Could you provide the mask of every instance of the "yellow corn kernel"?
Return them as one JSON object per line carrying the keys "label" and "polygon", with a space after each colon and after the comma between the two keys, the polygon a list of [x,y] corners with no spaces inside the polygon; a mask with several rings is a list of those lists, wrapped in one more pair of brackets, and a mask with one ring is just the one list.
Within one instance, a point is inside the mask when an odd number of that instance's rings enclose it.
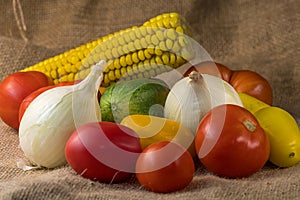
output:
{"label": "yellow corn kernel", "polygon": [[179,27],[176,27],[176,32],[180,33],[184,33],[184,31],[182,27],[181,26],[177,26]]}
{"label": "yellow corn kernel", "polygon": [[127,54],[125,58],[126,65],[132,65],[133,63],[132,58],[130,54]]}
{"label": "yellow corn kernel", "polygon": [[180,51],[181,48],[177,41],[175,41],[172,48],[172,52],[176,53]]}
{"label": "yellow corn kernel", "polygon": [[152,43],[151,39],[151,35],[150,34],[146,36],[145,39],[145,40],[148,45]]}
{"label": "yellow corn kernel", "polygon": [[[115,58],[119,57],[119,55],[117,47],[115,47],[111,50],[113,51],[111,52],[113,57]],[[115,41],[114,39],[113,41]]]}
{"label": "yellow corn kernel", "polygon": [[169,61],[171,65],[174,65],[176,61],[176,56],[172,53],[170,53],[170,57]]}
{"label": "yellow corn kernel", "polygon": [[138,63],[139,62],[139,58],[137,52],[134,52],[132,55],[132,59],[134,63]]}
{"label": "yellow corn kernel", "polygon": [[68,79],[67,75],[65,75],[59,78],[59,82],[67,82],[68,80]]}
{"label": "yellow corn kernel", "polygon": [[154,49],[155,54],[159,56],[162,55],[163,52],[159,47]]}
{"label": "yellow corn kernel", "polygon": [[155,62],[158,64],[163,64],[163,62],[160,56],[156,56],[155,58]]}
{"label": "yellow corn kernel", "polygon": [[116,69],[115,72],[115,77],[116,79],[120,79],[122,77],[121,74],[120,70],[118,69]]}
{"label": "yellow corn kernel", "polygon": [[127,65],[126,62],[126,57],[125,56],[121,56],[120,59],[120,64],[123,68],[124,67]]}
{"label": "yellow corn kernel", "polygon": [[150,59],[151,57],[150,50],[149,49],[145,49],[144,51],[144,55],[145,59]]}
{"label": "yellow corn kernel", "polygon": [[68,75],[70,72],[72,72],[72,68],[71,70],[72,66],[70,63],[66,63],[68,64],[65,64],[65,70]]}
{"label": "yellow corn kernel", "polygon": [[170,40],[175,40],[177,36],[177,32],[173,29],[168,29],[167,28],[166,33],[167,38],[172,39]]}
{"label": "yellow corn kernel", "polygon": [[170,19],[168,17],[164,17],[163,21],[162,19],[163,26],[161,27],[170,28]]}
{"label": "yellow corn kernel", "polygon": [[159,41],[160,39],[160,41],[164,40],[164,34],[161,30],[157,30],[156,33],[156,35]]}
{"label": "yellow corn kernel", "polygon": [[77,64],[75,63],[79,62],[79,57],[75,56],[77,55],[72,55],[72,56],[68,58],[68,61],[72,64]]}
{"label": "yellow corn kernel", "polygon": [[139,50],[138,52],[138,56],[139,60],[144,61],[142,60],[146,60],[145,59],[144,51],[143,50]]}
{"label": "yellow corn kernel", "polygon": [[121,70],[120,70],[122,75],[125,75],[127,72],[126,68],[122,67]]}
{"label": "yellow corn kernel", "polygon": [[173,45],[173,41],[170,39],[166,39],[166,40],[165,44],[167,49],[170,50],[172,49]]}
{"label": "yellow corn kernel", "polygon": [[169,65],[169,55],[166,53],[164,53],[161,57],[161,58],[163,62],[163,64],[167,65],[168,63]]}
{"label": "yellow corn kernel", "polygon": [[110,80],[114,81],[116,78],[114,72],[115,71],[109,71],[108,76],[109,80]]}
{"label": "yellow corn kernel", "polygon": [[146,70],[150,70],[151,69],[150,62],[149,60],[145,60],[143,63],[144,66]]}
{"label": "yellow corn kernel", "polygon": [[74,73],[71,73],[67,75],[67,81],[70,82],[74,80]]}
{"label": "yellow corn kernel", "polygon": [[125,53],[127,53],[129,52],[128,48],[128,44],[125,44],[122,48],[123,55]]}
{"label": "yellow corn kernel", "polygon": [[119,45],[117,40],[111,40],[112,44],[114,48],[117,47],[119,46],[117,45]]}
{"label": "yellow corn kernel", "polygon": [[51,70],[51,66],[47,63],[49,62],[45,62],[45,65],[46,71],[50,71]]}
{"label": "yellow corn kernel", "polygon": [[52,79],[54,80],[57,79],[58,76],[56,71],[54,70],[52,70],[50,74]]}
{"label": "yellow corn kernel", "polygon": [[161,41],[158,46],[159,46],[160,50],[164,51],[168,50],[167,49],[166,45],[164,41]]}
{"label": "yellow corn kernel", "polygon": [[119,46],[117,49],[119,55],[123,55],[124,54],[123,47],[124,46]]}
{"label": "yellow corn kernel", "polygon": [[[81,69],[82,65],[82,64],[83,63],[79,62],[75,64],[74,65],[73,72],[75,73]],[[56,70],[55,69],[54,66],[52,69]]]}
{"label": "yellow corn kernel", "polygon": [[85,75],[84,70],[81,71],[80,72],[79,70],[78,75],[80,79],[84,79]]}
{"label": "yellow corn kernel", "polygon": [[64,68],[62,66],[61,68],[57,68],[59,69],[57,70],[59,75],[62,76],[66,74],[66,72]]}
{"label": "yellow corn kernel", "polygon": [[54,79],[53,83],[56,84],[60,83],[59,82],[59,80],[58,79]]}
{"label": "yellow corn kernel", "polygon": [[136,74],[139,73],[138,69],[138,65],[137,64],[133,64],[132,67],[133,74],[134,73]]}
{"label": "yellow corn kernel", "polygon": [[147,46],[147,42],[145,38],[141,38],[140,42],[141,48],[146,48]]}
{"label": "yellow corn kernel", "polygon": [[136,48],[137,50],[142,48],[142,46],[140,40],[135,40],[134,43],[135,50]]}
{"label": "yellow corn kernel", "polygon": [[158,45],[159,44],[159,40],[156,35],[152,35],[151,37],[151,41],[154,45]]}
{"label": "yellow corn kernel", "polygon": [[120,61],[119,59],[115,59],[112,67],[115,67],[116,69],[120,69],[121,67],[119,60]]}
{"label": "yellow corn kernel", "polygon": [[133,42],[129,42],[128,45],[128,51],[130,52],[134,52],[135,50],[134,43]]}
{"label": "yellow corn kernel", "polygon": [[139,63],[138,66],[138,71],[141,73],[145,71],[146,70],[143,64],[144,63]]}
{"label": "yellow corn kernel", "polygon": [[119,45],[122,45],[120,46],[125,45],[125,41],[124,37],[120,36],[117,40],[118,40]]}
{"label": "yellow corn kernel", "polygon": [[127,69],[127,73],[130,77],[131,76],[134,74],[133,71],[132,67],[130,66],[128,66]]}
{"label": "yellow corn kernel", "polygon": [[106,86],[109,85],[110,81],[108,77],[108,74],[104,74],[103,82]]}

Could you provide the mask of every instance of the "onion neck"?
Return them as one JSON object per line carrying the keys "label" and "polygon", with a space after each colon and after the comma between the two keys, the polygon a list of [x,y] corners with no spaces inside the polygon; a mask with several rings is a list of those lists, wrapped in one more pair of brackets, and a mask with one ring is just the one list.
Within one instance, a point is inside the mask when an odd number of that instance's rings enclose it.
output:
{"label": "onion neck", "polygon": [[196,81],[204,79],[203,78],[201,74],[195,71],[192,71],[188,76],[191,80]]}

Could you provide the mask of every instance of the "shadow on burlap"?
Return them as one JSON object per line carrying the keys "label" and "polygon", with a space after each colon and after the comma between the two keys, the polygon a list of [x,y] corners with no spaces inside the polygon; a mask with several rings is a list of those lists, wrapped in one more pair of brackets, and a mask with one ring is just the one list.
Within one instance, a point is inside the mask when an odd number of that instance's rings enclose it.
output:
{"label": "shadow on burlap", "polygon": [[[296,0],[286,1],[273,0],[271,5],[267,0],[261,1],[257,0],[249,1],[244,0],[212,1],[199,0],[189,1],[170,0],[144,1],[133,0],[113,1],[109,0],[91,1],[85,0],[63,1],[45,1],[41,2],[12,0],[1,3],[0,56],[0,80],[9,74],[48,58],[113,32],[142,23],[152,17],[165,12],[177,12],[183,16],[194,31],[193,37],[203,46],[215,61],[220,62],[233,69],[250,69],[263,75],[271,83],[274,93],[274,105],[284,108],[291,113],[298,119],[300,118],[299,109],[300,95],[299,82],[300,69],[299,40],[300,36],[299,25],[299,4]],[[76,175],[70,167],[66,166],[52,170],[23,171],[17,168],[16,163],[25,158],[18,145],[18,134],[0,121],[0,199],[152,199],[297,199],[300,194],[300,165],[285,169],[279,169],[268,163],[263,169],[250,177],[242,179],[226,179],[215,176],[199,166],[191,184],[184,190],[169,194],[157,194],[143,190],[134,178],[124,183],[111,185],[93,182]]]}

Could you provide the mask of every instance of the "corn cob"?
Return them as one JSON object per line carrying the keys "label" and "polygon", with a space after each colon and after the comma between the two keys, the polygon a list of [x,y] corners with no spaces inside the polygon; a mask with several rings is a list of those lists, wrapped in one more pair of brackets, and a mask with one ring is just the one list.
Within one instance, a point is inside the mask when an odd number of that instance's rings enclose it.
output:
{"label": "corn cob", "polygon": [[90,71],[90,67],[101,60],[106,60],[107,64],[104,70],[104,78],[101,86],[106,87],[121,79],[131,79],[141,77],[152,77],[169,70],[178,67],[186,62],[194,56],[187,49],[189,31],[188,27],[182,18],[176,13],[166,13],[155,17],[147,21],[141,26],[135,26],[103,37],[96,40],[80,46],[31,66],[24,69],[21,71],[40,71],[52,78],[55,84],[62,82],[84,79]]}

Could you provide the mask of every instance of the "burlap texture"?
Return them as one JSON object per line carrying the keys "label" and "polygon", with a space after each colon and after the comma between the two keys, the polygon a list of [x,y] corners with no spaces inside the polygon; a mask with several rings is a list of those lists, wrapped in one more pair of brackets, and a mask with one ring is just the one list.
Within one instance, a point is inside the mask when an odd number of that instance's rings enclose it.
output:
{"label": "burlap texture", "polygon": [[[113,1],[109,0],[37,1],[30,0],[24,1],[17,0],[7,1],[2,0],[0,6],[0,80],[11,73],[50,57],[110,33],[135,25],[139,25],[148,19],[164,12],[177,12],[183,16],[194,31],[194,37],[209,53],[215,61],[223,63],[233,69],[251,69],[261,74],[269,80],[274,91],[274,105],[282,107],[299,119],[300,86],[299,45],[300,31],[299,1],[295,0],[284,1],[276,0],[271,1],[265,0],[230,0],[224,1],[213,0],[209,1],[203,0],[186,1],[174,0],[155,0],[150,2],[142,0],[129,0]],[[67,166],[52,170],[23,171],[17,167],[16,163],[24,158],[23,154],[18,145],[18,137],[17,132],[9,128],[0,121],[0,199],[299,199],[300,192],[300,165],[284,169],[279,169],[268,163],[263,169],[250,177],[242,179],[226,179],[218,177],[206,171],[203,167],[199,167],[191,184],[184,190],[169,194],[157,194],[143,190],[134,178],[125,183],[112,185],[93,182],[76,175],[72,169]]]}

